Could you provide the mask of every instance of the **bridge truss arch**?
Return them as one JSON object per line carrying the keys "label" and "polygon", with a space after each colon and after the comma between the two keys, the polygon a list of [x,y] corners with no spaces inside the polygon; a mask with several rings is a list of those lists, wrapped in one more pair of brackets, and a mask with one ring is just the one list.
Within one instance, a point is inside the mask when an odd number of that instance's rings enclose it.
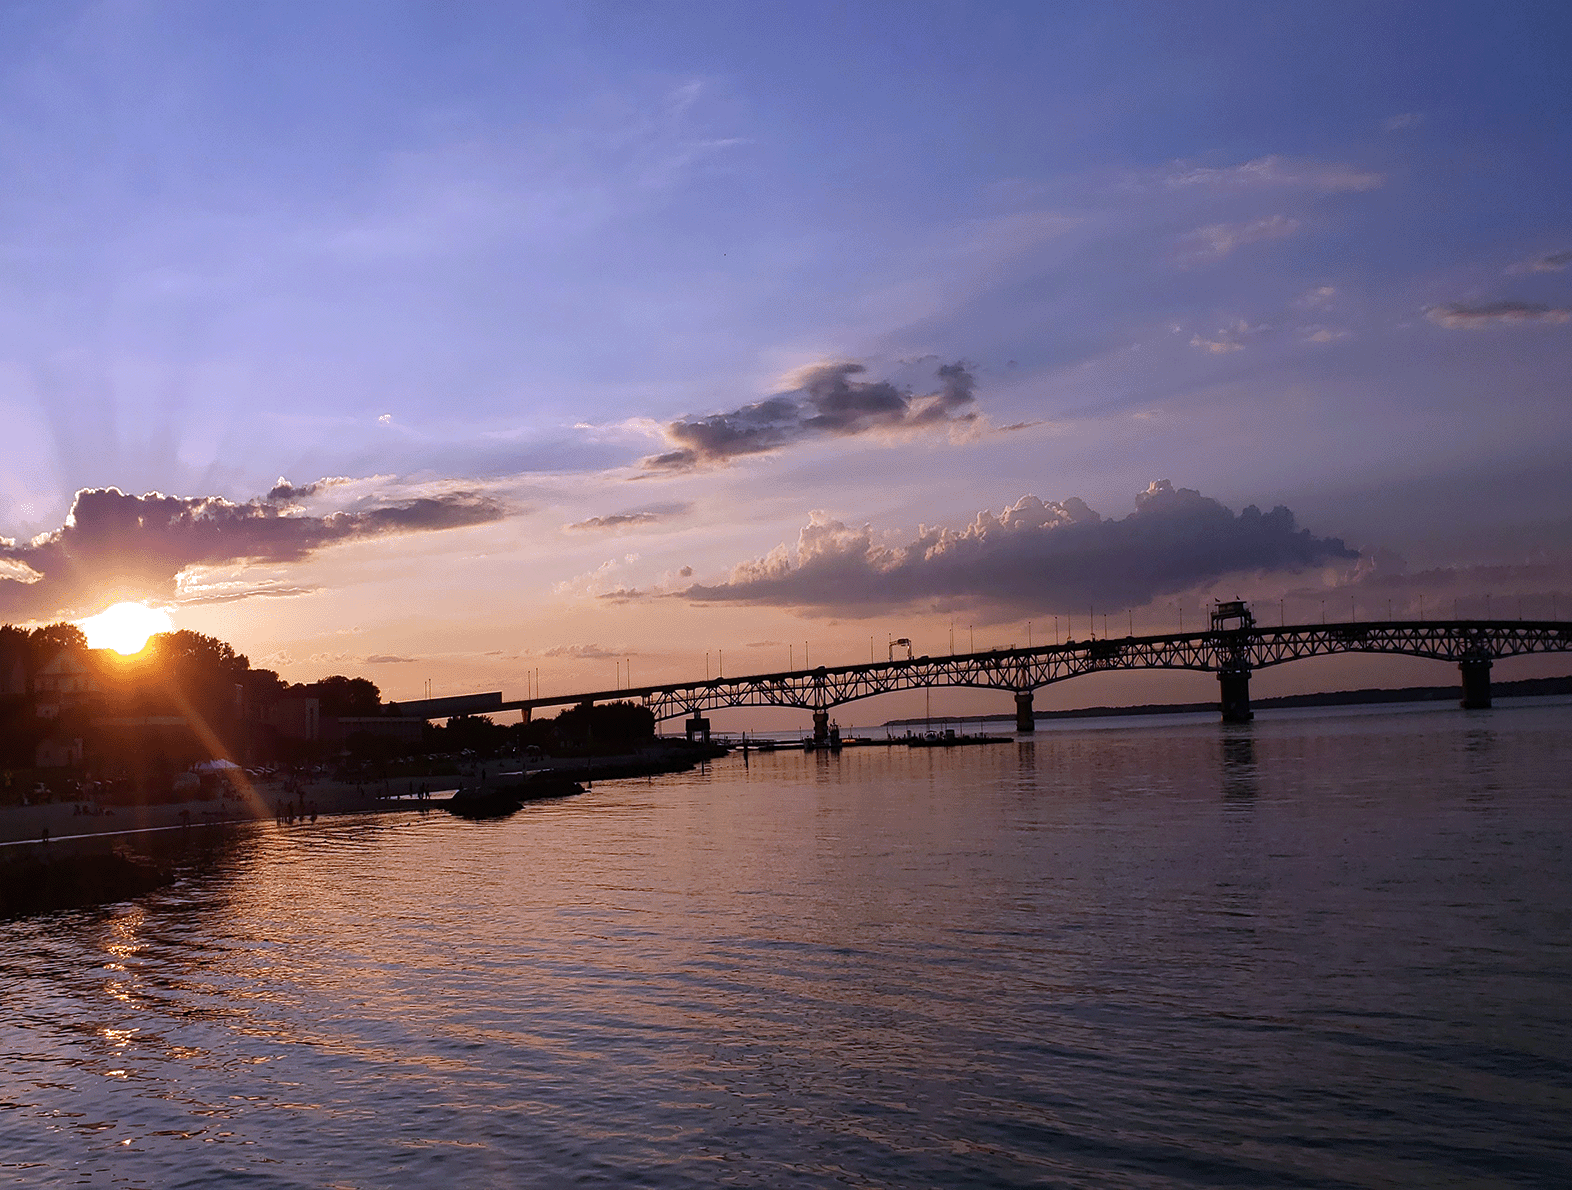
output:
{"label": "bridge truss arch", "polygon": [[[1274,627],[1250,626],[1233,630],[1072,641],[1046,646],[793,671],[514,701],[503,706],[518,709],[622,700],[646,706],[660,722],[682,717],[695,719],[712,710],[764,706],[797,708],[819,716],[838,706],[904,690],[952,687],[1003,690],[1015,694],[1020,728],[1030,730],[1031,693],[1038,688],[1092,673],[1128,669],[1179,669],[1218,673],[1224,682],[1245,683],[1253,670],[1319,656],[1354,653],[1414,656],[1462,665],[1466,699],[1470,670],[1484,681],[1484,705],[1488,705],[1488,674],[1491,661],[1526,654],[1572,651],[1572,621],[1474,621],[1355,622]],[[1244,706],[1248,717],[1247,684]]]}

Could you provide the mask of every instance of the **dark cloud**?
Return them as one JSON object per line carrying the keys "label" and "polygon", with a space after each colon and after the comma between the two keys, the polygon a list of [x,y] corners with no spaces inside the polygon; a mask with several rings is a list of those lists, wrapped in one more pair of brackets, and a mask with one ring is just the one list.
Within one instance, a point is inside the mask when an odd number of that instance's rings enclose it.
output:
{"label": "dark cloud", "polygon": [[1455,304],[1431,307],[1425,311],[1426,317],[1438,325],[1451,329],[1485,329],[1502,326],[1534,324],[1565,324],[1572,320],[1572,310],[1531,303],[1502,301],[1473,306]]}
{"label": "dark cloud", "polygon": [[691,509],[691,505],[684,503],[652,506],[641,510],[593,517],[563,526],[570,531],[616,530],[657,523],[683,514]]}
{"label": "dark cloud", "polygon": [[186,567],[241,562],[286,563],[298,561],[331,544],[384,535],[451,529],[498,520],[506,511],[497,500],[468,491],[390,502],[362,498],[349,509],[313,517],[298,508],[320,485],[294,488],[283,482],[270,495],[239,504],[220,497],[185,497],[151,493],[134,496],[113,488],[79,490],[62,528],[23,544],[0,539],[0,581],[0,609],[5,614],[54,614],[113,592],[119,598],[170,597],[176,575]]}
{"label": "dark cloud", "polygon": [[1050,504],[1028,495],[998,516],[985,511],[963,530],[924,526],[909,544],[891,547],[875,542],[869,528],[855,529],[817,513],[801,532],[794,557],[783,545],[764,558],[738,566],[727,583],[694,586],[678,594],[694,601],[761,604],[853,615],[901,605],[986,606],[1050,613],[1145,605],[1156,597],[1184,591],[1230,574],[1301,569],[1358,558],[1340,539],[1316,537],[1296,526],[1292,512],[1280,506],[1265,514],[1252,505],[1238,514],[1195,491],[1159,481],[1137,497],[1135,513],[1121,519],[1104,519],[1077,498]]}
{"label": "dark cloud", "polygon": [[944,365],[935,370],[941,385],[937,391],[917,396],[884,380],[858,380],[866,370],[862,364],[843,362],[819,365],[804,372],[800,388],[730,412],[670,423],[663,432],[675,449],[643,460],[646,467],[655,470],[684,470],[704,465],[723,464],[737,457],[770,452],[803,440],[974,422],[975,378],[961,362]]}

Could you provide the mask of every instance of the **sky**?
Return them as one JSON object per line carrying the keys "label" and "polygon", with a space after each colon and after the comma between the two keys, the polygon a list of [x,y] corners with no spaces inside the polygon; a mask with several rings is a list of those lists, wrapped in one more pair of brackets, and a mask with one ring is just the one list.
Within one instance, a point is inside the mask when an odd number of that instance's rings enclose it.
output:
{"label": "sky", "polygon": [[[785,668],[885,656],[895,635],[930,653],[1106,631],[1193,628],[1212,598],[1249,597],[1271,622],[1449,613],[1548,616],[1572,605],[1572,63],[1572,11],[1560,4],[821,4],[66,3],[0,2],[0,617],[22,624],[82,618],[127,598],[167,609],[176,625],[216,635],[293,680],[363,673],[390,698],[501,689],[510,697]],[[1437,663],[1341,658],[1262,673],[1257,693],[1454,678]],[[1123,673],[1041,691],[1038,706],[1210,696],[1206,675]],[[1006,710],[1009,696],[950,692],[953,711]],[[1498,678],[1564,671],[1553,659],[1503,663]],[[879,700],[861,718],[909,712],[911,695]]]}

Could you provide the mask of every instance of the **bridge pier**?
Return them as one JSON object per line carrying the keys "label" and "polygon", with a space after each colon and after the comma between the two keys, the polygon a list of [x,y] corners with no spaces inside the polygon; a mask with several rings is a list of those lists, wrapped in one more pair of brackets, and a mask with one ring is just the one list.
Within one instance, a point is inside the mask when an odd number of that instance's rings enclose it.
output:
{"label": "bridge pier", "polygon": [[1489,658],[1463,660],[1459,665],[1462,688],[1461,707],[1465,709],[1489,709],[1492,704],[1490,677],[1492,662]]}
{"label": "bridge pier", "polygon": [[816,745],[826,745],[830,742],[829,711],[820,709],[813,712],[813,740]]}
{"label": "bridge pier", "polygon": [[1249,687],[1250,672],[1247,667],[1218,670],[1217,676],[1219,683],[1221,720],[1227,724],[1253,721],[1253,712],[1250,706]]}
{"label": "bridge pier", "polygon": [[1033,708],[1033,692],[1029,690],[1015,692],[1016,720],[1016,725],[1015,729],[1017,733],[1031,733],[1035,731],[1035,720]]}
{"label": "bridge pier", "polygon": [[710,722],[708,718],[700,715],[695,710],[685,723],[686,737],[689,742],[694,742],[696,738],[700,742],[707,744],[710,742]]}

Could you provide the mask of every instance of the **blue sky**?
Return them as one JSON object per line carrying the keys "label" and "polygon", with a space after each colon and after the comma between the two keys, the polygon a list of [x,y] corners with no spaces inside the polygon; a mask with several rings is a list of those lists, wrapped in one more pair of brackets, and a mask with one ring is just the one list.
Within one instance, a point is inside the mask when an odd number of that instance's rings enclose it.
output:
{"label": "blue sky", "polygon": [[[689,673],[706,646],[767,652],[805,632],[850,655],[866,636],[1064,614],[1094,575],[1058,573],[1068,513],[1002,515],[1027,495],[1122,520],[1156,479],[1232,509],[1286,505],[1325,550],[1311,558],[1271,543],[1199,578],[1162,550],[1128,557],[1135,524],[1097,538],[1108,573],[1146,568],[1144,583],[1092,589],[1118,608],[1148,591],[1151,624],[1226,587],[1263,598],[1438,600],[1491,590],[1544,603],[1567,577],[1572,525],[1567,378],[1572,360],[1568,11],[1561,5],[772,5],[31,4],[0,6],[0,406],[7,420],[0,531],[14,540],[0,587],[12,619],[86,615],[116,597],[149,598],[297,676],[360,667],[390,689],[516,683],[521,666],[588,680],[620,654],[648,675]],[[922,568],[879,561],[941,526],[960,543],[983,511],[1021,531],[981,547],[1011,591],[1020,566],[1042,568],[1041,600],[925,584]],[[771,397],[766,448],[663,468],[648,463],[701,435],[757,426]],[[183,497],[103,525],[65,525],[79,489]],[[835,564],[847,599],[804,603],[805,579],[742,588],[768,557],[776,568]],[[923,411],[959,362],[970,399]],[[268,503],[278,479],[344,481]],[[1212,506],[1170,507],[1175,542]],[[835,393],[804,379],[852,364]],[[429,578],[412,615],[410,573]]]}

